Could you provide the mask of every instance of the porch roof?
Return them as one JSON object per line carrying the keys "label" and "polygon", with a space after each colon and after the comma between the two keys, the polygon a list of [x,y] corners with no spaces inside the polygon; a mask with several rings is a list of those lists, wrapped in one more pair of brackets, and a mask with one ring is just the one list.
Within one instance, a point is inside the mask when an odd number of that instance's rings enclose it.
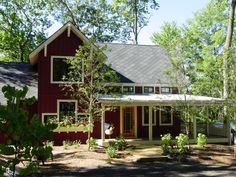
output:
{"label": "porch roof", "polygon": [[219,104],[224,102],[224,99],[211,97],[203,96],[192,95],[176,94],[153,94],[137,95],[131,94],[133,95],[122,95],[116,96],[104,95],[99,97],[98,99],[101,103],[106,104],[122,104],[126,103],[135,104],[168,104],[189,103],[201,105],[208,104]]}

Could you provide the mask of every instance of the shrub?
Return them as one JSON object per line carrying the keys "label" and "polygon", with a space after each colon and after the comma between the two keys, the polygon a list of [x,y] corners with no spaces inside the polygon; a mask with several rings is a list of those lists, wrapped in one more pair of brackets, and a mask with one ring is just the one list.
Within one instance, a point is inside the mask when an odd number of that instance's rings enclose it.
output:
{"label": "shrub", "polygon": [[32,149],[32,153],[33,157],[35,157],[37,160],[42,162],[43,165],[45,161],[50,158],[53,159],[52,148],[51,146],[45,146],[43,147],[35,147]]}
{"label": "shrub", "polygon": [[170,152],[171,138],[172,138],[170,133],[163,135],[161,135],[161,146],[163,153],[164,154],[168,154]]}
{"label": "shrub", "polygon": [[73,146],[75,149],[79,148],[81,144],[80,140],[76,140],[72,142]]}
{"label": "shrub", "polygon": [[204,147],[207,143],[207,138],[205,134],[199,133],[198,134],[197,141],[197,145],[201,147]]}
{"label": "shrub", "polygon": [[67,150],[69,147],[70,146],[72,145],[70,141],[68,140],[64,140],[63,143],[63,149]]}
{"label": "shrub", "polygon": [[94,137],[89,137],[91,138],[86,141],[86,142],[89,147],[89,149],[93,149],[97,147],[98,145],[96,139],[92,138]]}
{"label": "shrub", "polygon": [[188,136],[184,134],[180,133],[179,136],[176,136],[177,144],[179,148],[180,146],[180,148],[185,146],[186,145],[187,145],[188,140]]}
{"label": "shrub", "polygon": [[116,137],[116,138],[115,142],[116,140],[117,150],[121,150],[121,151],[126,149],[128,145],[128,144],[124,138],[124,137],[120,135],[121,136]]}
{"label": "shrub", "polygon": [[106,154],[107,154],[109,158],[113,158],[117,157],[117,152],[118,150],[114,147],[109,146],[106,150]]}

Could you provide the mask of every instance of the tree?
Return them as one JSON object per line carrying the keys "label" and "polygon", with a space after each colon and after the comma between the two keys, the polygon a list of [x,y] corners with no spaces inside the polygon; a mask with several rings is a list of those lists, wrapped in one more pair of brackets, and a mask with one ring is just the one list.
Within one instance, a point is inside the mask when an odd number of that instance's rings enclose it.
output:
{"label": "tree", "polygon": [[[201,10],[195,13],[194,18],[189,20],[185,25],[176,27],[177,29],[175,33],[171,32],[171,37],[168,33],[168,24],[165,24],[162,29],[167,29],[153,35],[154,42],[159,45],[164,45],[167,49],[170,56],[173,62],[177,67],[181,66],[185,69],[185,73],[190,83],[188,88],[191,93],[216,97],[223,97],[223,80],[222,65],[223,47],[225,42],[226,36],[225,37],[226,32],[227,20],[229,12],[228,9],[229,5],[227,1],[211,0],[207,6]],[[235,60],[230,59],[228,64],[229,68],[228,72],[229,76],[229,94],[231,98],[234,95],[235,79]],[[232,58],[235,56],[235,45],[233,44],[231,52]],[[235,37],[233,37],[233,41],[235,41]],[[166,38],[167,34],[170,37]]]}
{"label": "tree", "polygon": [[29,98],[25,98],[28,90],[26,86],[19,90],[15,88],[8,85],[3,87],[2,91],[4,95],[7,100],[7,106],[0,105],[0,131],[4,136],[8,143],[0,145],[0,154],[7,155],[14,155],[13,158],[9,158],[7,162],[7,166],[3,166],[6,168],[9,167],[15,177],[16,165],[20,163],[24,164],[25,161],[30,161],[26,169],[21,170],[20,174],[28,175],[26,174],[38,171],[38,162],[33,162],[32,159],[34,157],[38,158],[43,157],[45,158],[40,160],[45,160],[52,155],[52,148],[46,146],[42,143],[47,139],[52,138],[52,130],[57,126],[50,124],[46,125],[42,125],[39,118],[37,116],[33,116],[29,121],[28,115],[27,106],[32,105],[35,101],[35,97]]}
{"label": "tree", "polygon": [[124,39],[126,40],[130,40],[131,38],[131,33],[134,36],[133,43],[138,44],[138,35],[142,28],[146,26],[147,26],[150,16],[150,11],[153,10],[157,10],[159,6],[156,0],[114,0],[113,3],[113,7],[118,13],[120,15],[124,18],[124,25],[122,25],[122,34]]}
{"label": "tree", "polygon": [[104,110],[101,106],[97,99],[102,94],[106,94],[110,91],[109,87],[109,83],[115,83],[118,79],[114,70],[113,71],[107,63],[107,59],[104,53],[103,53],[106,47],[94,46],[94,40],[89,41],[91,42],[86,43],[78,49],[74,58],[68,59],[68,64],[70,65],[69,70],[68,77],[65,79],[70,81],[71,83],[63,85],[63,89],[73,98],[79,100],[79,110],[88,114],[89,115],[88,128],[88,141],[90,138],[90,133],[93,127],[94,119],[99,118]]}
{"label": "tree", "polygon": [[51,8],[54,17],[58,20],[63,23],[70,21],[76,26],[81,29],[82,32],[89,38],[94,37],[96,40],[96,42],[111,42],[115,40],[119,39],[120,29],[122,23],[118,14],[114,11],[109,3],[105,0],[57,0],[55,1],[51,1]]}
{"label": "tree", "polygon": [[40,0],[31,1],[31,0],[12,0],[8,1],[2,1],[0,11],[0,60],[7,61],[12,61],[19,62],[28,61],[28,56],[31,51],[45,39],[45,30],[49,27],[50,23],[47,17],[46,13],[45,8],[47,8],[47,2]]}

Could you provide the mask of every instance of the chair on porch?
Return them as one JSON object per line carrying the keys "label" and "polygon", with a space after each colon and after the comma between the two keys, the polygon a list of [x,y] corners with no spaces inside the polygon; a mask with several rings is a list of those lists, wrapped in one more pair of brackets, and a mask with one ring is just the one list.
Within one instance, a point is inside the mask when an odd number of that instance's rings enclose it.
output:
{"label": "chair on porch", "polygon": [[105,123],[105,135],[109,135],[108,136],[110,140],[111,136],[113,133],[114,128],[115,128],[113,124],[111,124]]}

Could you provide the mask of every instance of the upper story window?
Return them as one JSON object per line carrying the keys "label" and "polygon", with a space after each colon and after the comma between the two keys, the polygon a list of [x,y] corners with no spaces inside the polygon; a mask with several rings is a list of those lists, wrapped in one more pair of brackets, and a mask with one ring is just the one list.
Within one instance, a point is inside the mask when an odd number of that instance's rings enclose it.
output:
{"label": "upper story window", "polygon": [[122,93],[122,90],[121,92],[122,88],[121,86],[107,86],[108,94],[118,94]]}
{"label": "upper story window", "polygon": [[134,86],[123,86],[123,93],[134,93]]}
{"label": "upper story window", "polygon": [[162,94],[166,94],[171,93],[171,88],[169,87],[161,87],[161,92]]}
{"label": "upper story window", "polygon": [[144,93],[154,93],[154,87],[148,86],[144,86]]}
{"label": "upper story window", "polygon": [[[71,57],[61,56],[52,56],[51,59],[51,83],[61,83],[70,82],[83,81],[83,71],[82,67],[84,66],[81,66],[81,71],[76,72],[76,77],[72,79],[76,81],[70,81],[68,80],[70,69],[70,64],[66,61],[70,58],[72,58],[72,55]],[[73,73],[74,75],[74,72]]]}
{"label": "upper story window", "polygon": [[54,83],[66,82],[65,78],[68,78],[69,69],[69,65],[66,61],[66,57],[52,57],[51,60],[51,82]]}

